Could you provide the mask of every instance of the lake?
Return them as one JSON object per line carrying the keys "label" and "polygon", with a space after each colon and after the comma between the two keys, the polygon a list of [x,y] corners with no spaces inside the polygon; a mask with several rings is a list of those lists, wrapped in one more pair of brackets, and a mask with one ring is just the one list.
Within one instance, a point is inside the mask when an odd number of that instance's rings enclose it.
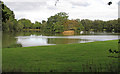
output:
{"label": "lake", "polygon": [[53,45],[60,44],[66,44],[79,43],[83,43],[90,42],[99,41],[114,40],[118,39],[118,37],[120,34],[116,33],[105,33],[107,32],[102,33],[98,32],[100,33],[96,32],[98,33],[87,33],[79,34],[68,36],[67,36],[60,34],[50,34],[46,33],[45,35],[45,33],[35,32],[24,32],[10,33],[6,33],[4,32],[2,36],[3,38],[3,42],[2,40],[3,47],[7,47],[15,44],[21,44],[22,46],[22,47],[37,46]]}

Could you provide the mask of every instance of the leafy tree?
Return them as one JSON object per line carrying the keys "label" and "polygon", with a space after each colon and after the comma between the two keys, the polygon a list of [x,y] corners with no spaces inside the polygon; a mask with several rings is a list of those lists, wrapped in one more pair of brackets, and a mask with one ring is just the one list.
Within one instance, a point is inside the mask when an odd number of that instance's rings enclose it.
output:
{"label": "leafy tree", "polygon": [[81,19],[76,19],[76,20],[78,23],[79,27],[76,29],[82,31],[84,30],[84,27],[80,20]]}
{"label": "leafy tree", "polygon": [[79,31],[84,30],[84,28],[80,21],[78,20],[67,20],[64,24],[64,30],[74,30],[76,32],[81,32]]}
{"label": "leafy tree", "polygon": [[4,4],[4,3],[0,1],[0,2],[2,6],[1,11],[2,9],[2,27],[3,31],[13,31],[14,27],[13,29],[14,23],[13,22],[14,18],[14,14],[13,11],[12,11],[5,5]]}
{"label": "leafy tree", "polygon": [[63,25],[59,25],[59,23],[55,23],[54,30],[56,33],[63,32],[64,30],[64,26]]}
{"label": "leafy tree", "polygon": [[38,29],[40,29],[42,24],[39,22],[37,20],[33,26],[33,28]]}
{"label": "leafy tree", "polygon": [[22,31],[24,26],[20,21],[15,20],[14,23],[17,23],[13,26],[15,26],[15,31]]}
{"label": "leafy tree", "polygon": [[46,23],[46,21],[44,20],[42,20],[42,24]]}
{"label": "leafy tree", "polygon": [[[47,28],[49,31],[50,32],[60,32],[63,31],[63,27],[62,29],[63,25],[62,27],[63,23],[68,19],[68,17],[67,13],[63,12],[62,12],[55,14],[55,15],[48,18],[47,24]],[[61,25],[62,26],[60,26],[57,25]],[[57,27],[55,26],[59,26],[58,27]],[[56,31],[56,30],[57,30],[58,31]],[[60,31],[60,30],[61,30],[62,31]]]}
{"label": "leafy tree", "polygon": [[12,11],[5,5],[4,4],[4,3],[0,1],[2,5],[2,10],[1,8],[2,12],[2,21],[5,22],[10,19],[14,19],[15,15],[14,15],[13,11]]}
{"label": "leafy tree", "polygon": [[93,30],[97,32],[98,31],[102,31],[103,27],[104,26],[102,21],[100,20],[97,20],[93,21],[92,29],[95,29]]}
{"label": "leafy tree", "polygon": [[81,20],[82,25],[84,26],[84,30],[86,31],[90,31],[91,28],[92,30],[92,23],[94,23],[90,20],[86,19],[84,20],[85,19]]}
{"label": "leafy tree", "polygon": [[24,27],[22,28],[27,29],[31,29],[32,28],[32,24],[30,20],[28,19],[22,19],[18,20],[19,24],[24,25]]}
{"label": "leafy tree", "polygon": [[120,33],[120,18],[118,18],[118,20],[115,27],[116,27],[116,30],[115,31]]}

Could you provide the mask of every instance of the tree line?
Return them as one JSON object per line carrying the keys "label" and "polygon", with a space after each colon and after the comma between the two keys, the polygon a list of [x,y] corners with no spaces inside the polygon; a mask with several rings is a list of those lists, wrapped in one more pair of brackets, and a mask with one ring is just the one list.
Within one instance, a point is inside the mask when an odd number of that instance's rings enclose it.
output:
{"label": "tree line", "polygon": [[61,32],[69,30],[73,30],[77,33],[79,33],[81,31],[88,31],[103,32],[103,31],[110,32],[120,32],[120,24],[118,22],[120,21],[120,17],[119,19],[110,20],[108,21],[98,20],[94,20],[94,21],[87,19],[81,19],[83,20],[77,19],[73,19],[71,20],[67,18],[69,17],[67,13],[63,12],[58,13],[53,16],[49,17],[47,21],[43,20],[42,21],[42,22],[37,21],[34,23],[33,23],[28,19],[22,18],[24,19],[16,20],[15,17],[14,12],[9,9],[3,2],[0,2],[2,6],[1,11],[2,9],[2,29],[3,31],[16,32],[22,31],[28,29],[40,29],[40,31],[45,32],[57,33],[61,33]]}

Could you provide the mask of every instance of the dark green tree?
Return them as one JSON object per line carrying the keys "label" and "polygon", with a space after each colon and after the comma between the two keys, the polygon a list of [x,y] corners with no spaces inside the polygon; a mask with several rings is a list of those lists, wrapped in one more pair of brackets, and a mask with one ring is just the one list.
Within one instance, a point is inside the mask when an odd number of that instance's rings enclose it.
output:
{"label": "dark green tree", "polygon": [[[67,13],[63,12],[59,12],[61,13],[58,13],[53,16],[49,17],[47,22],[47,26],[46,26],[49,32],[60,32],[64,31],[63,24],[68,18],[68,17]],[[56,28],[56,26],[57,26],[57,27]]]}

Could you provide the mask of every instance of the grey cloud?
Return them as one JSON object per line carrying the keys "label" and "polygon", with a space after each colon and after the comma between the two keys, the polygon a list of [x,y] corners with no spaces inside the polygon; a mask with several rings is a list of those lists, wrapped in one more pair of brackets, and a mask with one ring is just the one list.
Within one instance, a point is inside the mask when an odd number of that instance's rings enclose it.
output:
{"label": "grey cloud", "polygon": [[[4,2],[41,2],[42,0],[2,0]],[[44,0],[42,1],[47,1],[49,0]]]}
{"label": "grey cloud", "polygon": [[120,18],[120,0],[118,3],[118,18]]}
{"label": "grey cloud", "polygon": [[81,6],[86,7],[90,5],[88,2],[69,2],[74,6]]}
{"label": "grey cloud", "polygon": [[47,6],[47,9],[51,10],[55,10],[58,9],[54,6]]}
{"label": "grey cloud", "polygon": [[6,2],[7,6],[11,6],[9,7],[11,8],[15,11],[27,11],[39,9],[44,8],[42,7],[47,6],[47,3],[45,2]]}
{"label": "grey cloud", "polygon": [[118,3],[119,7],[120,5],[120,0]]}

